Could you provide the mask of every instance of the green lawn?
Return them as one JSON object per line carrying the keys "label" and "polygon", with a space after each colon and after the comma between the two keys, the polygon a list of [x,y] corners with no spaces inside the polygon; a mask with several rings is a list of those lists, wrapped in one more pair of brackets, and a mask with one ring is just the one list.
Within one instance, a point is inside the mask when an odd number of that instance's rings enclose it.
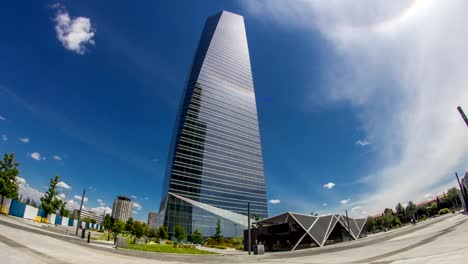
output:
{"label": "green lawn", "polygon": [[167,253],[189,254],[217,254],[215,253],[206,251],[193,248],[176,248],[172,245],[149,244],[145,245],[129,244],[127,249],[146,251],[156,252]]}

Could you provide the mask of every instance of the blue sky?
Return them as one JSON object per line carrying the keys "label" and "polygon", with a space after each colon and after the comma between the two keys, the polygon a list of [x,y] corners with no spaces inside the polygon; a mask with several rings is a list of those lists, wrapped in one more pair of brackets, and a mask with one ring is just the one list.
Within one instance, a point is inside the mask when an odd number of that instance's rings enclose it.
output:
{"label": "blue sky", "polygon": [[[456,111],[457,104],[468,109],[467,76],[467,55],[459,44],[468,39],[467,30],[456,31],[457,25],[466,20],[455,4],[419,3],[377,1],[363,2],[352,8],[334,1],[325,4],[297,1],[290,5],[280,1],[164,1],[133,3],[124,1],[31,1],[27,4],[12,1],[1,6],[0,20],[3,26],[0,45],[0,152],[15,152],[21,165],[22,190],[33,196],[45,191],[50,177],[58,174],[65,184],[62,192],[71,206],[75,206],[84,187],[90,187],[86,208],[99,211],[108,210],[116,195],[135,196],[135,218],[145,220],[149,210],[158,211],[168,150],[178,104],[205,19],[220,10],[235,12],[245,17],[258,109],[264,158],[270,216],[287,211],[326,213],[352,210],[353,215],[366,215],[401,202],[425,199],[455,184],[452,172],[465,170],[468,159],[468,133]],[[73,37],[66,33],[73,30],[81,32]],[[436,17],[439,24],[430,24]]]}

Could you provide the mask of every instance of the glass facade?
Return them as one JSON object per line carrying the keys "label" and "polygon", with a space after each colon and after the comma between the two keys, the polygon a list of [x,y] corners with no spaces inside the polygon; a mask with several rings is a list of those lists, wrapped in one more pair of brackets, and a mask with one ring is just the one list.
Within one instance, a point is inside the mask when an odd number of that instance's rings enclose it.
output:
{"label": "glass facade", "polygon": [[[160,214],[161,219],[172,233],[176,224],[182,225],[188,234],[198,227],[204,236],[213,236],[217,220],[223,221],[222,225],[229,225],[229,219],[222,219],[214,214],[210,214],[167,193],[173,193],[195,201],[247,216],[247,202],[251,204],[251,213],[267,218],[267,208],[264,173],[256,105],[247,40],[243,17],[229,12],[224,11],[207,19],[192,66],[183,100],[178,115],[173,141],[170,152],[164,186]],[[223,236],[241,236],[244,226],[233,226],[225,226]]]}

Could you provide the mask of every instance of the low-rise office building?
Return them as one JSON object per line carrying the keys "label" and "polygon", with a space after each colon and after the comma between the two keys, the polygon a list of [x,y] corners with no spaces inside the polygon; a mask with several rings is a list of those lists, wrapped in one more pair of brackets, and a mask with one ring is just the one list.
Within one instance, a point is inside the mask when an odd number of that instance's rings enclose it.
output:
{"label": "low-rise office building", "polygon": [[[348,218],[342,215],[337,215],[315,216],[288,212],[255,222],[256,228],[251,228],[251,245],[263,244],[266,251],[290,251],[307,248],[323,246],[361,238],[367,236],[366,223],[367,219],[358,219]],[[248,230],[244,230],[244,248],[248,250]]]}

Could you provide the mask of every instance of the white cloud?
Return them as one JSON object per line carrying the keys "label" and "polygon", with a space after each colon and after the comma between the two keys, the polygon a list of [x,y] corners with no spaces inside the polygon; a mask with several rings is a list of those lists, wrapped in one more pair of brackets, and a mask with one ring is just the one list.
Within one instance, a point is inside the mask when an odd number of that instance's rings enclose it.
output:
{"label": "white cloud", "polygon": [[34,152],[30,154],[30,157],[34,159],[35,160],[41,160],[41,154],[37,152]]}
{"label": "white cloud", "polygon": [[5,121],[7,121],[5,120],[7,119],[2,116],[0,116],[0,120]]}
{"label": "white cloud", "polygon": [[356,145],[365,146],[372,144],[368,141],[364,139],[365,140],[357,140],[355,143]]}
{"label": "white cloud", "polygon": [[341,205],[345,205],[349,203],[350,201],[349,197],[348,199],[342,200],[340,202]]}
{"label": "white cloud", "polygon": [[142,209],[142,208],[141,204],[137,203],[138,202],[133,202],[133,208],[137,210],[138,211]]}
{"label": "white cloud", "polygon": [[102,207],[106,206],[106,205],[102,199],[97,199],[98,204]]}
{"label": "white cloud", "polygon": [[323,203],[323,206],[327,206],[327,203]]}
{"label": "white cloud", "polygon": [[326,183],[328,184],[323,185],[324,188],[331,189],[335,186],[335,183],[331,182]]}
{"label": "white cloud", "polygon": [[26,180],[24,178],[17,176],[16,175],[16,180],[17,184],[26,184]]}
{"label": "white cloud", "polygon": [[[81,202],[82,196],[78,195],[74,195],[74,198],[79,201]],[[86,198],[85,196],[83,201],[86,203],[88,200],[87,196]]]}
{"label": "white cloud", "polygon": [[351,212],[353,212],[357,210],[363,208],[360,206],[355,206],[357,207],[353,207],[351,210]]}
{"label": "white cloud", "polygon": [[136,199],[137,197],[138,196],[132,195],[131,194],[131,198]]}
{"label": "white cloud", "polygon": [[138,214],[138,212],[134,210],[133,209],[133,213],[134,215]]}
{"label": "white cloud", "polygon": [[62,157],[61,157],[57,155],[53,155],[52,158],[55,160],[62,160]]}
{"label": "white cloud", "polygon": [[9,140],[8,139],[6,135],[4,133],[2,136],[2,140],[5,141]]}
{"label": "white cloud", "polygon": [[24,143],[29,143],[30,141],[30,139],[28,138],[19,138],[20,141]]}
{"label": "white cloud", "polygon": [[432,199],[435,195],[431,193],[428,193],[424,195],[424,198],[427,199]]}
{"label": "white cloud", "polygon": [[[468,17],[465,13],[468,8],[468,2],[463,0],[443,1],[430,0],[422,1],[341,1],[271,1],[243,1],[244,5],[250,14],[268,22],[275,22],[284,27],[295,26],[310,34],[310,39],[317,39],[317,34],[327,41],[327,46],[335,56],[329,56],[330,60],[323,62],[324,80],[322,87],[323,99],[335,104],[351,105],[360,123],[363,135],[379,147],[373,156],[373,177],[363,184],[363,191],[358,194],[355,200],[369,200],[365,210],[373,214],[387,207],[392,207],[400,201],[407,201],[423,196],[431,189],[440,189],[446,185],[447,172],[463,169],[468,159],[468,132],[456,109],[458,105],[468,109],[468,54],[466,50]],[[310,90],[311,94],[317,94],[318,90]],[[311,71],[317,64],[310,64]]]}
{"label": "white cloud", "polygon": [[[72,199],[71,199],[67,201],[66,208],[69,210],[73,211],[75,209],[79,210],[80,206],[80,201],[78,201],[78,202]],[[87,210],[87,209],[83,204],[83,210]]]}
{"label": "white cloud", "polygon": [[362,211],[361,214],[366,215],[367,215],[367,211]]}
{"label": "white cloud", "polygon": [[61,193],[60,192],[59,197],[62,201],[63,200],[66,198],[65,194]]}
{"label": "white cloud", "polygon": [[17,176],[16,179],[16,180],[18,184],[18,193],[23,196],[24,199],[29,198],[37,203],[40,203],[40,199],[44,194],[44,193],[36,189],[29,186],[25,179]]}
{"label": "white cloud", "polygon": [[150,199],[147,197],[142,198],[145,200],[146,200]]}
{"label": "white cloud", "polygon": [[71,186],[70,186],[64,182],[63,181],[59,181],[61,182],[58,182],[56,186],[60,188],[69,189],[67,190],[71,189]]}
{"label": "white cloud", "polygon": [[58,40],[62,43],[63,47],[67,49],[75,52],[79,54],[84,54],[86,50],[86,44],[90,44],[94,45],[95,43],[93,39],[95,32],[92,27],[90,19],[85,17],[81,17],[71,18],[68,12],[63,8],[59,8],[56,15],[55,20],[55,29],[57,36]]}
{"label": "white cloud", "polygon": [[112,209],[110,207],[104,206],[101,206],[97,207],[89,209],[91,211],[97,212],[95,213],[98,215],[104,215],[104,213],[107,214],[112,214]]}
{"label": "white cloud", "polygon": [[274,204],[279,204],[281,201],[278,199],[271,199],[270,201],[269,199],[269,203]]}

